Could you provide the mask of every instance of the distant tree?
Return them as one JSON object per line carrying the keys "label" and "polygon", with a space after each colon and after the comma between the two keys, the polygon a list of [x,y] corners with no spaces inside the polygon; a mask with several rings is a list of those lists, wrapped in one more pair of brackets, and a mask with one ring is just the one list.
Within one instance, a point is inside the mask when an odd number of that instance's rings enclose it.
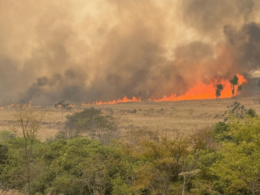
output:
{"label": "distant tree", "polygon": [[67,115],[66,117],[65,128],[61,131],[59,132],[58,136],[62,137],[63,138],[72,138],[78,136],[82,134],[87,133],[90,138],[98,140],[103,144],[108,144],[111,140],[116,138],[117,136],[118,138],[117,125],[115,119],[111,116],[104,116],[100,110],[93,108],[89,108],[87,109],[86,109],[81,112],[76,112],[71,115]]}
{"label": "distant tree", "polygon": [[64,99],[63,101],[61,101],[55,104],[54,107],[57,108],[61,108],[62,116],[62,123],[63,121],[63,116],[66,111],[71,109],[72,108],[67,102],[66,104]]}
{"label": "distant tree", "polygon": [[223,85],[221,84],[217,84],[216,88],[216,92],[215,96],[216,94],[216,99],[217,99],[221,96],[221,92],[223,89]]}
{"label": "distant tree", "polygon": [[232,95],[235,96],[235,86],[239,85],[238,84],[238,78],[235,74],[233,78],[233,79],[230,80],[230,82],[232,85]]}

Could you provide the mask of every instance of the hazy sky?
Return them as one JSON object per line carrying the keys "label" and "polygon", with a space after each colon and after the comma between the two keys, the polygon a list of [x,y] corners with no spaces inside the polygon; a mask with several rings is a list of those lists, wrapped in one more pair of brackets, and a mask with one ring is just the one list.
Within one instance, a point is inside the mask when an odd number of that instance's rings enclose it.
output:
{"label": "hazy sky", "polygon": [[96,100],[106,101],[120,98],[136,96],[144,99],[157,98],[174,93],[180,95],[200,81],[208,83],[214,79],[231,78],[236,72],[248,77],[260,68],[260,12],[258,0],[146,0],[36,0],[0,0],[0,89],[3,94],[0,98],[0,104],[4,105],[14,102],[28,102],[32,100],[34,104],[53,104],[62,99],[72,102],[92,102]]}

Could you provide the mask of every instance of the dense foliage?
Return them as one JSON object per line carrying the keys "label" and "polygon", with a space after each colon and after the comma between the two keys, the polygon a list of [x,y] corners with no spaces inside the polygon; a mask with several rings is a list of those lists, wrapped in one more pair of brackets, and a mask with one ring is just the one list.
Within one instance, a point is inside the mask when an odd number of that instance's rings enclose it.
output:
{"label": "dense foliage", "polygon": [[[33,194],[96,195],[112,195],[185,194],[195,195],[242,194],[260,194],[260,119],[252,109],[248,112],[235,103],[227,113],[228,120],[215,124],[213,128],[205,129],[191,136],[184,136],[178,132],[173,136],[160,136],[150,131],[137,131],[130,139],[119,141],[108,135],[117,132],[116,122],[110,117],[103,116],[101,112],[93,108],[68,116],[65,128],[55,139],[42,142],[32,136],[30,144],[31,149],[30,158],[26,158],[25,147],[27,143],[23,137],[18,137],[8,131],[0,133],[0,188],[5,190],[14,189],[26,194]],[[70,136],[64,135],[70,131]],[[235,105],[239,113],[234,110]],[[30,180],[30,188],[27,187]]]}

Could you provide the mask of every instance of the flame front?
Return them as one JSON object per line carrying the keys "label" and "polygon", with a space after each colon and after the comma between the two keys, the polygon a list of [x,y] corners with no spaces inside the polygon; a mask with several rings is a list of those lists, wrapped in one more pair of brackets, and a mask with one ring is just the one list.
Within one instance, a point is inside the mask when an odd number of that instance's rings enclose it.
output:
{"label": "flame front", "polygon": [[125,96],[123,99],[121,99],[110,101],[104,101],[106,102],[101,101],[97,101],[91,104],[89,103],[84,103],[80,104],[83,106],[96,105],[104,105],[115,104],[120,103],[135,102],[141,102],[141,98],[138,98],[134,97],[131,99],[130,99]]}
{"label": "flame front", "polygon": [[128,99],[126,96],[122,99],[120,99],[106,102],[98,101],[97,101],[93,104],[97,105],[112,104],[122,103],[131,102],[141,102],[141,98],[139,98],[133,97],[132,99]]}
{"label": "flame front", "polygon": [[[176,94],[172,94],[169,96],[164,95],[162,98],[158,99],[150,99],[148,100],[157,102],[170,101],[174,101],[189,100],[208,99],[212,99],[216,98],[215,94],[216,90],[216,85],[218,84],[222,84],[224,88],[221,92],[221,94],[220,98],[230,98],[233,96],[232,93],[232,87],[230,81],[225,79],[219,80],[215,79],[214,81],[209,84],[205,84],[202,82],[200,82],[194,86],[195,87],[189,89],[184,95],[177,96]],[[123,97],[125,98],[111,101],[104,102],[102,101],[97,101],[91,104],[94,105],[104,105],[121,103],[132,102],[141,102],[141,98],[134,97],[131,99],[126,98],[128,97]],[[248,82],[247,81],[242,75],[237,74],[238,80],[238,85],[241,85]],[[235,95],[237,92],[237,87],[239,86],[235,86]],[[90,104],[82,103],[82,105],[92,105]]]}
{"label": "flame front", "polygon": [[[218,84],[222,84],[224,88],[221,94],[220,98],[228,98],[232,97],[231,84],[228,80],[222,79],[219,83],[218,80],[213,80],[215,81],[207,85],[201,82],[200,82],[194,87],[188,90],[185,94],[180,96],[175,96],[177,95],[173,94],[169,96],[164,96],[163,98],[154,100],[155,102],[170,101],[190,100],[205,99],[213,99],[215,98],[216,86]],[[240,85],[244,83],[247,83],[247,80],[241,75],[237,74],[238,80],[238,84]],[[237,85],[235,90],[237,91]]]}

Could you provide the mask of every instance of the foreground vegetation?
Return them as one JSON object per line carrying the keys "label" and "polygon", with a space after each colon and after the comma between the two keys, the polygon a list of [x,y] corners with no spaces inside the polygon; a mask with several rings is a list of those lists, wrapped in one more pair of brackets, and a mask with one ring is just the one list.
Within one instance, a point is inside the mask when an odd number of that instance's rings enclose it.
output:
{"label": "foreground vegetation", "polygon": [[[45,113],[37,114],[22,107],[16,108],[16,121],[10,131],[3,131],[0,135],[0,188],[4,190],[14,189],[26,194],[62,194],[66,195],[83,194],[91,195],[104,194],[122,195],[143,194],[200,194],[204,195],[231,194],[259,194],[260,186],[260,119],[253,109],[247,109],[235,101],[223,115],[224,121],[217,123],[211,128],[203,129],[195,134],[188,136],[176,131],[174,137],[142,129],[130,131],[126,139],[120,141],[116,121],[110,116],[103,116],[100,110],[92,108],[67,116],[64,128],[55,137],[44,142],[37,140],[36,136],[40,130],[41,120]],[[22,129],[22,136],[16,135],[18,128]]]}

